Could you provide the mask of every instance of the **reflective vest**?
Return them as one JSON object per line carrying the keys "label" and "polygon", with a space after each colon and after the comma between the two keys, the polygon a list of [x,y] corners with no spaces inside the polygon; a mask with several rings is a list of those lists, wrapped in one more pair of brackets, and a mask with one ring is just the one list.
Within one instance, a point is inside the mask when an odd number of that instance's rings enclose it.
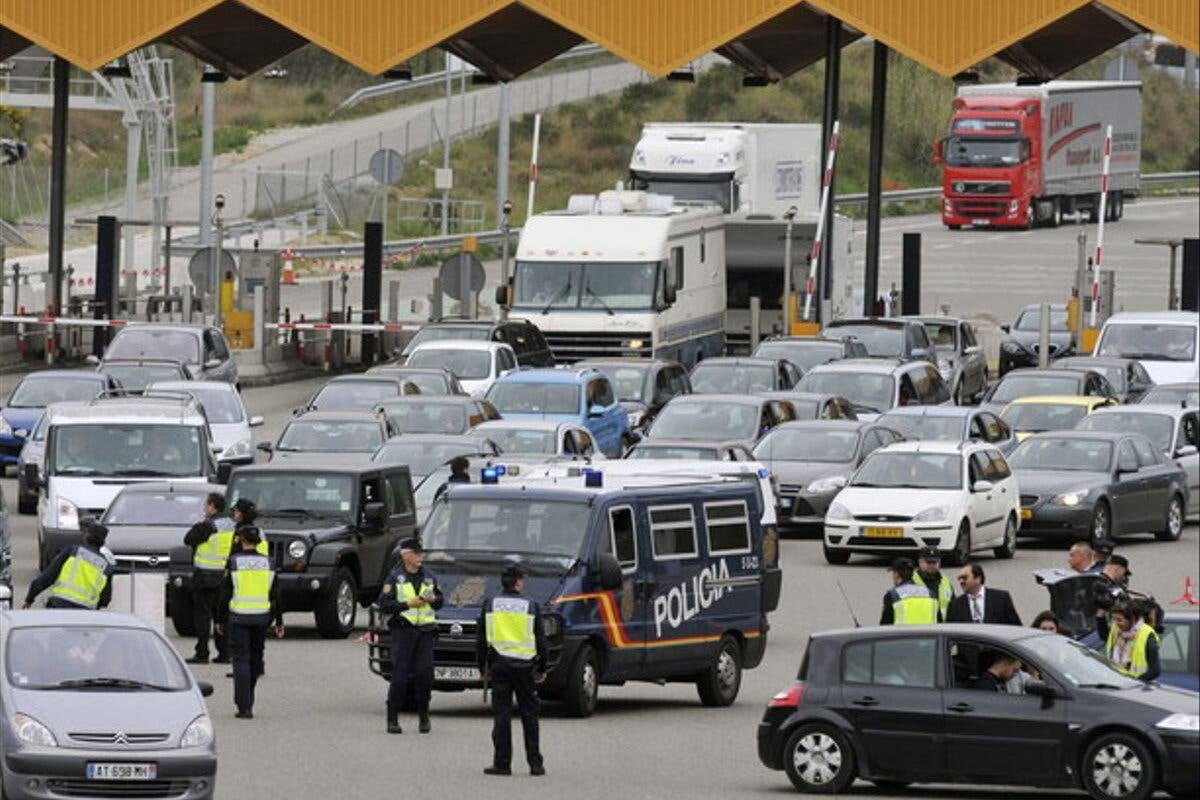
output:
{"label": "reflective vest", "polygon": [[55,582],[50,591],[51,595],[68,601],[85,608],[94,609],[98,607],[101,595],[108,581],[107,569],[109,565],[104,556],[84,547],[76,546],[61,568]]}
{"label": "reflective vest", "polygon": [[1130,651],[1130,662],[1127,668],[1117,663],[1114,657],[1116,649],[1117,642],[1121,632],[1115,625],[1110,625],[1106,646],[1106,653],[1109,659],[1118,670],[1131,677],[1138,678],[1146,672],[1149,667],[1147,657],[1147,644],[1151,637],[1158,639],[1158,635],[1152,626],[1143,622],[1135,635]]}
{"label": "reflective vest", "polygon": [[216,529],[205,542],[201,543],[196,549],[193,556],[193,567],[200,570],[220,571],[224,570],[232,549],[234,533],[234,522],[227,517],[218,517],[211,520]]}
{"label": "reflective vest", "polygon": [[[941,575],[939,583],[937,587],[937,598],[942,621],[946,619],[949,605],[954,596],[953,586],[945,575]],[[928,589],[923,577],[915,571],[912,578],[914,584]]]}
{"label": "reflective vest", "polygon": [[242,553],[232,561],[231,575],[233,592],[229,605],[230,614],[253,615],[269,614],[271,608],[270,593],[275,575],[268,558],[259,554]]}
{"label": "reflective vest", "polygon": [[910,582],[901,584],[892,589],[896,597],[892,602],[893,618],[893,625],[916,625],[933,624],[938,621],[938,600],[930,595],[928,589]]}
{"label": "reflective vest", "polygon": [[[432,606],[427,604],[414,608],[407,608],[399,614],[415,627],[428,627],[436,624],[436,615]],[[433,593],[434,589],[434,584],[427,582],[423,579],[418,591],[409,580],[405,577],[407,573],[401,572],[397,586],[399,598],[404,602]]]}
{"label": "reflective vest", "polygon": [[488,645],[500,655],[509,658],[522,661],[530,661],[536,656],[536,642],[534,629],[535,619],[531,611],[529,601],[519,597],[501,596],[493,599],[491,609],[485,616],[486,636]]}

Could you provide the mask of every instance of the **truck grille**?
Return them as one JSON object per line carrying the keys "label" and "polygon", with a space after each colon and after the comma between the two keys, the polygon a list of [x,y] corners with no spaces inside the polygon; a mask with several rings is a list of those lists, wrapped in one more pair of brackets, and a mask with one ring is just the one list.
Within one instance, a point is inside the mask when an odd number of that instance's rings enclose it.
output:
{"label": "truck grille", "polygon": [[1010,191],[1012,185],[1008,182],[964,181],[953,182],[952,187],[956,194],[979,195],[1007,195]]}
{"label": "truck grille", "polygon": [[[612,357],[652,357],[652,335],[648,332],[631,332],[609,333],[575,332],[567,333],[546,332],[545,336],[552,350],[556,363],[570,363],[589,358]],[[641,348],[633,349],[626,345],[632,340],[641,340]]]}
{"label": "truck grille", "polygon": [[1006,213],[1007,205],[1004,201],[960,200],[954,203],[957,215],[976,218],[988,218],[1001,217]]}

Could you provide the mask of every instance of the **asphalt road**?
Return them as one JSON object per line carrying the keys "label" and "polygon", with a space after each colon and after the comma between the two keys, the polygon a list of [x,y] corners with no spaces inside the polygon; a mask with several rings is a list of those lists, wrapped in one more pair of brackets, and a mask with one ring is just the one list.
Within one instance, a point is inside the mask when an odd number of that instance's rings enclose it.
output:
{"label": "asphalt road", "polygon": [[[351,639],[331,642],[317,637],[310,615],[289,614],[287,638],[267,643],[267,677],[260,682],[254,721],[235,720],[231,684],[220,665],[195,667],[197,676],[217,686],[208,704],[219,736],[219,798],[318,797],[370,798],[417,792],[441,798],[477,797],[492,792],[581,800],[700,797],[782,797],[792,792],[786,775],[765,770],[757,759],[755,733],[766,700],[793,679],[810,633],[852,625],[837,585],[841,583],[859,620],[868,625],[877,620],[882,596],[890,582],[882,560],[857,558],[843,568],[825,565],[816,540],[788,540],[783,543],[785,578],[781,607],[771,617],[770,639],[764,664],[745,674],[738,702],[726,709],[705,709],[689,685],[602,687],[597,715],[587,720],[569,719],[549,704],[543,717],[542,736],[548,776],[534,780],[522,771],[508,779],[485,777],[480,770],[491,761],[490,718],[478,692],[434,695],[432,735],[415,734],[415,717],[401,717],[407,733],[391,737],[384,732],[385,682],[367,671],[365,645]],[[1164,604],[1179,595],[1186,577],[1196,578],[1200,554],[1200,535],[1192,524],[1177,543],[1161,544],[1146,536],[1121,540],[1118,549],[1131,559],[1136,590],[1153,592]],[[1048,604],[1048,595],[1033,582],[1032,570],[1062,564],[1066,545],[1023,544],[1012,561],[983,558],[989,585],[1011,590],[1022,618],[1028,621]],[[249,412],[266,416],[266,425],[256,431],[260,439],[277,437],[292,408],[302,402],[321,381],[313,380],[244,391]],[[0,480],[13,514],[14,587],[19,603],[35,573],[35,518],[15,515],[15,479]],[[923,787],[915,793],[888,795],[860,781],[847,796],[881,798],[1047,798],[1073,795],[1008,788]],[[191,655],[192,641],[175,639],[181,654]]]}

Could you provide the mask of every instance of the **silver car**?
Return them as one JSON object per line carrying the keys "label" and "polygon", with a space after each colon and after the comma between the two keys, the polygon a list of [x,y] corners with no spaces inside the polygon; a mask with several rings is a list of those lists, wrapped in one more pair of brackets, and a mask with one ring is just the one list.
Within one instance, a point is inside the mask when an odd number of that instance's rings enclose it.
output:
{"label": "silver car", "polygon": [[239,394],[233,384],[217,381],[164,381],[150,384],[145,391],[149,394],[157,390],[189,393],[201,404],[208,420],[210,436],[218,462],[218,479],[225,480],[233,467],[253,463],[255,456],[255,445],[251,428],[261,426],[264,421],[263,416],[248,416]]}
{"label": "silver car", "polygon": [[959,318],[934,316],[915,316],[907,318],[916,320],[924,324],[934,349],[938,370],[946,384],[950,389],[955,405],[962,405],[966,402],[977,402],[987,390],[988,378],[986,357],[969,323]]}
{"label": "silver car", "polygon": [[167,797],[189,800],[214,797],[217,763],[214,731],[203,697],[212,694],[212,686],[196,682],[168,640],[134,616],[104,612],[82,613],[66,610],[0,611],[0,641],[4,642],[0,695],[4,724],[0,724],[0,742],[3,794],[10,800],[42,800],[67,797]]}
{"label": "silver car", "polygon": [[140,323],[121,328],[105,351],[103,361],[88,356],[88,363],[101,364],[101,370],[109,361],[127,359],[174,359],[186,366],[188,377],[198,380],[212,380],[238,385],[238,368],[224,333],[216,327],[175,323]]}

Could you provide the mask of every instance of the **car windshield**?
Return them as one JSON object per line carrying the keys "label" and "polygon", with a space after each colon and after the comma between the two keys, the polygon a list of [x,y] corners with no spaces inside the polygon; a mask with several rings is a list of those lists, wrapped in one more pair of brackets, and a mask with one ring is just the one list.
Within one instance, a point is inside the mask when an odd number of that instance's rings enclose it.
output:
{"label": "car windshield", "polygon": [[357,409],[368,410],[378,405],[381,401],[397,397],[399,393],[396,384],[390,381],[335,381],[327,384],[315,395],[310,404],[315,409]]}
{"label": "car windshield", "polygon": [[1143,684],[1117,670],[1103,654],[1065,636],[1050,633],[1050,635],[1035,635],[1019,640],[1021,645],[1030,651],[1041,664],[1049,668],[1075,687],[1112,687],[1116,689],[1133,688]]}
{"label": "car windshield", "polygon": [[502,382],[494,384],[486,397],[502,415],[513,414],[561,414],[577,416],[580,412],[580,397],[581,387],[573,383],[557,383]]}
{"label": "car windshield", "polygon": [[102,520],[107,525],[142,525],[186,527],[202,518],[206,494],[164,491],[160,492],[136,491],[119,493],[105,513]]}
{"label": "car windshield", "polygon": [[650,431],[652,437],[667,438],[725,440],[752,440],[758,437],[760,425],[761,413],[759,404],[720,402],[693,402],[685,403],[671,402],[666,405],[652,425]]}
{"label": "car windshield", "polygon": [[189,674],[169,644],[151,630],[111,626],[90,625],[86,626],[16,627],[11,630],[5,648],[8,679],[12,687],[29,690],[47,690],[54,689],[118,691],[183,691],[192,688]]}
{"label": "car windshield", "polygon": [[431,349],[418,350],[410,356],[407,363],[413,366],[445,367],[461,380],[479,380],[488,378],[491,374],[492,356],[489,351],[481,350]]}
{"label": "car windshield", "polygon": [[542,311],[548,309],[581,309],[605,312],[621,310],[648,310],[654,305],[660,268],[658,262],[607,262],[603,263],[547,262],[517,261],[514,283],[514,306]]}
{"label": "car windshield", "polygon": [[288,424],[275,449],[282,451],[327,452],[374,452],[384,440],[382,428],[378,423],[372,422],[297,420]]}
{"label": "car windshield", "polygon": [[171,364],[105,364],[102,368],[103,372],[115,378],[120,384],[123,389],[134,391],[142,391],[151,383],[186,379],[187,375],[183,374],[182,368]]}
{"label": "car windshield", "polygon": [[827,372],[814,371],[805,375],[796,387],[797,391],[838,395],[844,397],[857,408],[877,412],[888,410],[893,406],[894,380],[891,375],[878,373],[857,373],[841,371]]}
{"label": "car windshield", "polygon": [[1050,431],[1071,429],[1088,415],[1088,410],[1085,406],[1055,403],[1013,403],[1000,414],[1013,430],[1024,432]]}
{"label": "car windshield", "polygon": [[1055,363],[1056,366],[1072,369],[1091,370],[1099,373],[1104,376],[1113,387],[1115,391],[1123,392],[1127,389],[1126,380],[1126,368],[1119,364],[1114,365],[1096,364],[1093,359],[1087,358],[1065,359]]}
{"label": "car windshield", "polygon": [[11,408],[42,408],[56,402],[71,401],[86,401],[96,397],[104,388],[102,382],[94,377],[86,379],[74,379],[58,376],[39,378],[34,375],[25,377],[14,390],[7,403]]}
{"label": "car windshield", "polygon": [[1135,433],[1143,435],[1151,441],[1160,452],[1169,453],[1172,448],[1172,439],[1176,424],[1172,417],[1164,414],[1140,413],[1113,411],[1088,416],[1076,425],[1076,429],[1117,433]]}
{"label": "car windshield", "polygon": [[754,458],[763,461],[836,462],[850,462],[854,457],[859,437],[857,430],[825,430],[810,427],[797,429],[787,428],[776,429],[766,436],[753,450]]}
{"label": "car windshield", "polygon": [[863,464],[850,481],[850,486],[896,488],[909,488],[939,490],[955,490],[962,488],[962,460],[958,453],[928,453],[905,451],[875,451]]}
{"label": "car windshield", "polygon": [[1131,323],[1107,324],[1097,345],[1096,355],[1152,360],[1189,362],[1196,360],[1196,346],[1197,328],[1193,325],[1171,325],[1152,323],[1137,324]]}
{"label": "car windshield", "polygon": [[245,417],[243,408],[232,384],[224,384],[221,388],[203,387],[195,387],[187,382],[151,383],[147,388],[148,394],[160,390],[172,392],[186,392],[192,396],[201,404],[210,423],[217,424],[231,424],[243,422]]}
{"label": "car windshield", "polygon": [[486,436],[493,441],[502,454],[525,454],[552,455],[558,453],[558,439],[556,430],[546,429],[527,429],[515,427],[495,427],[486,429]]}
{"label": "car windshield", "polygon": [[434,372],[416,371],[387,370],[386,373],[407,382],[414,384],[422,395],[445,395],[450,394],[450,387],[444,374]]}
{"label": "car windshield", "polygon": [[[1022,311],[1012,329],[1035,332],[1040,330],[1040,308],[1033,308]],[[1050,308],[1050,331],[1066,332],[1068,328],[1068,319],[1066,309]]]}
{"label": "car windshield", "polygon": [[907,440],[938,440],[961,441],[965,438],[965,417],[948,416],[924,414],[903,414],[892,412],[884,415],[879,419],[879,423],[900,433]]}
{"label": "car windshield", "polygon": [[1018,374],[1011,373],[1001,380],[990,400],[992,402],[1009,402],[1019,398],[1040,395],[1079,395],[1083,378],[1070,375]]}
{"label": "car windshield", "polygon": [[[544,556],[574,559],[580,556],[590,526],[591,506],[584,502],[534,501],[522,497],[510,499],[454,499],[437,505],[421,533],[426,554],[441,550],[452,557],[471,553],[498,560],[508,556]],[[436,562],[436,558],[427,555],[427,561]]]}
{"label": "car windshield", "polygon": [[698,460],[717,460],[719,456],[716,448],[677,446],[657,446],[647,443],[636,447],[627,454],[626,459],[675,459]]}
{"label": "car windshield", "polygon": [[760,344],[753,355],[758,357],[787,360],[805,372],[818,365],[842,358],[843,345],[839,344],[814,342],[810,343],[766,341]]}
{"label": "car windshield", "polygon": [[1058,471],[1086,471],[1103,472],[1109,469],[1112,453],[1112,445],[1109,441],[1077,438],[1063,438],[1042,436],[1028,439],[1017,447],[1007,459],[1011,469]]}
{"label": "car windshield", "polygon": [[473,456],[479,453],[480,449],[471,445],[455,443],[441,444],[426,442],[406,442],[402,439],[385,443],[375,454],[373,461],[391,464],[408,464],[410,473],[414,476],[426,475],[456,456]]}
{"label": "car windshield", "polygon": [[695,367],[690,376],[693,392],[699,394],[729,393],[734,394],[748,394],[775,389],[775,366],[770,364],[701,363]]}
{"label": "car windshield", "polygon": [[193,364],[200,363],[200,337],[197,333],[175,330],[147,329],[136,327],[126,327],[110,344],[104,355],[105,360],[147,358],[170,358]]}
{"label": "car windshield", "polygon": [[381,407],[400,433],[438,433],[457,434],[465,432],[468,428],[466,409],[461,403],[439,403],[423,401],[418,403],[384,404]]}
{"label": "car windshield", "polygon": [[1157,387],[1150,390],[1142,397],[1141,404],[1159,404],[1178,405],[1182,403],[1188,407],[1195,407],[1200,406],[1200,387],[1193,383],[1193,387]]}
{"label": "car windshield", "polygon": [[904,341],[904,327],[896,325],[845,324],[847,325],[831,325],[826,330],[837,337],[849,336],[859,339],[865,347],[870,357],[897,357],[903,355]]}
{"label": "car windshield", "polygon": [[53,427],[51,453],[53,474],[67,475],[153,477],[190,477],[202,475],[208,460],[203,450],[202,428],[188,425],[104,424],[58,425]]}
{"label": "car windshield", "polygon": [[418,331],[408,343],[402,352],[405,356],[410,355],[419,345],[433,341],[448,340],[466,340],[487,341],[490,337],[490,329],[484,326],[425,326]]}
{"label": "car windshield", "polygon": [[[604,374],[608,378],[619,401],[648,402],[650,398],[643,394],[646,375],[648,367],[639,365],[623,366],[603,365],[593,367]],[[581,369],[581,364],[575,365]]]}
{"label": "car windshield", "polygon": [[955,166],[979,166],[984,167],[1007,166],[1018,164],[1028,156],[1028,145],[1021,139],[998,138],[993,136],[981,137],[949,136],[943,148],[942,156],[946,163]]}
{"label": "car windshield", "polygon": [[353,505],[354,479],[349,476],[306,472],[284,473],[250,473],[235,471],[231,477],[227,492],[227,498],[231,507],[240,497],[248,498],[258,506],[260,516],[287,516],[293,514],[305,514],[349,519]]}

